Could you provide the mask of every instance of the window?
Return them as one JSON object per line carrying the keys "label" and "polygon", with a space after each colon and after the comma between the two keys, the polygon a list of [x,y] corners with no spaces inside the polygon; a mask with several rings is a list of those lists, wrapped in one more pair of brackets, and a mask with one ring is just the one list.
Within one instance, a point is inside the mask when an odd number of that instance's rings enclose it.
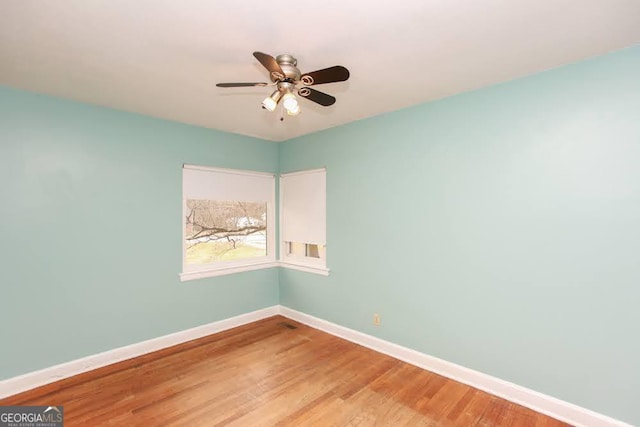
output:
{"label": "window", "polygon": [[329,274],[326,265],[326,169],[317,169],[284,174],[280,175],[280,216],[281,244],[280,249],[282,266],[322,274]]}
{"label": "window", "polygon": [[188,165],[183,166],[183,267],[182,280],[187,280],[275,266],[275,176],[271,174],[247,171],[212,168]]}

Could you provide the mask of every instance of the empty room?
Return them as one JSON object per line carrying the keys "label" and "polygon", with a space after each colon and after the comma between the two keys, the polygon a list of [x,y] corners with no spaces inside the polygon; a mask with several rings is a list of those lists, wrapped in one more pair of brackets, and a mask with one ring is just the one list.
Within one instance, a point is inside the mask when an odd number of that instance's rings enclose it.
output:
{"label": "empty room", "polygon": [[127,426],[640,426],[640,2],[636,0],[327,1],[314,4],[222,1],[51,1],[21,0],[0,3],[0,427]]}

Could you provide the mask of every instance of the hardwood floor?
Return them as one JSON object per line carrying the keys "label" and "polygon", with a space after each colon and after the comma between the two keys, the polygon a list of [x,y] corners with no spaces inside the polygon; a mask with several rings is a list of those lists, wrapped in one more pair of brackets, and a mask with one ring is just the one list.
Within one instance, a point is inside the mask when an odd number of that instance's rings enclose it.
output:
{"label": "hardwood floor", "polygon": [[64,405],[65,426],[214,426],[218,425],[241,426],[518,426],[565,426],[565,424],[520,406],[282,317],[277,316],[106,367],[1,400],[0,405]]}

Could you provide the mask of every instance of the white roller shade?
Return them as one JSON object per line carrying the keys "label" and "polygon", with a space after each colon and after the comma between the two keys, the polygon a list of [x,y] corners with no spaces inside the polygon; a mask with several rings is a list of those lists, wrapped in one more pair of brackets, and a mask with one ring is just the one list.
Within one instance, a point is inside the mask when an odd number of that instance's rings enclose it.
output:
{"label": "white roller shade", "polygon": [[254,172],[246,172],[233,170],[210,168],[188,165],[184,165],[183,172],[183,199],[255,202],[272,202],[275,192],[275,179],[273,174]]}
{"label": "white roller shade", "polygon": [[282,240],[288,242],[299,242],[326,245],[326,173],[325,169],[310,170],[281,175],[280,181]]}

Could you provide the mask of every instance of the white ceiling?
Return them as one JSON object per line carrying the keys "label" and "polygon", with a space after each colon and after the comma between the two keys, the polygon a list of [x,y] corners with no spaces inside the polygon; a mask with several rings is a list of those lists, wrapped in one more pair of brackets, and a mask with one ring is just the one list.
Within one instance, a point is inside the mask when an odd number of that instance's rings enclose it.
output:
{"label": "white ceiling", "polygon": [[[559,66],[640,42],[640,0],[430,0],[360,1],[332,0],[286,3],[257,0],[66,0],[60,1],[10,0],[0,2],[0,84],[192,124],[278,141]],[[251,56],[253,51],[294,54],[302,73],[339,64],[351,70],[350,81],[314,87],[337,97],[336,105],[324,108],[303,99],[301,115],[279,122],[277,114],[260,109],[261,100],[272,91],[265,87],[228,89],[214,87],[217,82],[269,81],[267,71]]]}

